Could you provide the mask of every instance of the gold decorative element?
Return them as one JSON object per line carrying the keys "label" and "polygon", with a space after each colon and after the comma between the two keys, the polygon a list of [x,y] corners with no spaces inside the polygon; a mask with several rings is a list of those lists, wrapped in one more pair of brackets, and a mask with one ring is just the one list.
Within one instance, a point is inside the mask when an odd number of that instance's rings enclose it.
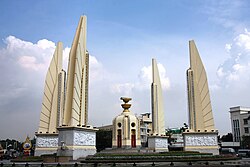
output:
{"label": "gold decorative element", "polygon": [[27,135],[25,142],[23,144],[23,149],[26,150],[30,150],[32,146],[32,144],[29,137]]}
{"label": "gold decorative element", "polygon": [[132,105],[127,103],[131,100],[132,100],[132,98],[124,97],[119,98],[124,101],[123,102],[126,104],[121,104],[121,105],[124,110],[123,112],[129,112],[129,109],[131,106]]}

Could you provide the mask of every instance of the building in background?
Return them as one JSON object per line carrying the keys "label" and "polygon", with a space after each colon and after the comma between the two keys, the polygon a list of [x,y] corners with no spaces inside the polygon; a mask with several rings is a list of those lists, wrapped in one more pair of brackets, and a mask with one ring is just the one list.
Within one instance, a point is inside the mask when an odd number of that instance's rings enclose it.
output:
{"label": "building in background", "polygon": [[151,114],[149,113],[143,113],[145,114],[141,114],[139,118],[140,122],[140,129],[141,141],[142,147],[147,147],[147,140],[149,135],[152,131],[152,121]]}
{"label": "building in background", "polygon": [[102,130],[108,131],[112,131],[113,129],[113,125],[106,125],[98,127],[97,128],[97,129]]}
{"label": "building in background", "polygon": [[229,112],[230,112],[231,125],[232,129],[233,139],[234,142],[241,142],[243,136],[250,136],[250,108],[248,107],[237,106],[235,107],[231,107]]}

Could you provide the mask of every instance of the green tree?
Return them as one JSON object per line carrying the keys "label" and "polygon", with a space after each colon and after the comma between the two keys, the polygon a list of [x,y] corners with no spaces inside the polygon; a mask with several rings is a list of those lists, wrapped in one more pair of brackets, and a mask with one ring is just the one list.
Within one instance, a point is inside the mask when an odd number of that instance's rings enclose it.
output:
{"label": "green tree", "polygon": [[181,132],[184,132],[189,128],[187,124],[185,123],[184,122],[183,127],[180,128]]}
{"label": "green tree", "polygon": [[250,136],[242,136],[242,147],[245,148],[249,148],[250,150]]}
{"label": "green tree", "polygon": [[96,137],[96,144],[97,152],[101,152],[100,151],[105,149],[106,148],[111,148],[112,146],[112,131],[106,130],[99,130],[98,132],[97,130]]}
{"label": "green tree", "polygon": [[233,142],[233,137],[232,133],[228,133],[227,135],[223,135],[220,140],[222,141],[220,142]]}

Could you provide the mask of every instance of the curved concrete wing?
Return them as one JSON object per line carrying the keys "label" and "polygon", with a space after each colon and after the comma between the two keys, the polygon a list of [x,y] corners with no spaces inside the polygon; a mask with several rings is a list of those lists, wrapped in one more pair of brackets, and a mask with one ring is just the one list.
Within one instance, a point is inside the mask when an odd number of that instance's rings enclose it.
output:
{"label": "curved concrete wing", "polygon": [[89,62],[89,56],[86,49],[86,32],[87,16],[81,16],[77,29],[72,45],[69,56],[68,70],[67,75],[67,88],[65,108],[63,124],[69,126],[86,125],[88,121],[87,118],[88,118],[87,114],[88,106],[88,84]]}
{"label": "curved concrete wing", "polygon": [[48,70],[46,75],[44,91],[43,99],[42,104],[42,110],[40,115],[40,119],[39,128],[38,132],[47,133],[45,132],[50,133],[57,132],[56,128],[60,125],[62,118],[61,112],[62,113],[63,112],[64,94],[64,83],[65,73],[62,69],[62,56],[63,44],[59,41],[56,48]]}
{"label": "curved concrete wing", "polygon": [[163,99],[161,83],[158,69],[156,60],[154,59],[152,59],[152,74],[153,82],[151,86],[151,97],[152,103],[151,101],[152,107],[152,130],[154,135],[158,134],[159,135],[166,135],[165,130],[164,114]]}
{"label": "curved concrete wing", "polygon": [[187,83],[188,99],[189,119],[189,123],[190,129],[191,129],[195,131],[202,130],[200,131],[207,130],[214,130],[214,122],[211,103],[208,85],[207,77],[205,69],[197,49],[195,44],[193,40],[191,40],[190,42],[189,40],[190,62],[190,67],[187,71]]}

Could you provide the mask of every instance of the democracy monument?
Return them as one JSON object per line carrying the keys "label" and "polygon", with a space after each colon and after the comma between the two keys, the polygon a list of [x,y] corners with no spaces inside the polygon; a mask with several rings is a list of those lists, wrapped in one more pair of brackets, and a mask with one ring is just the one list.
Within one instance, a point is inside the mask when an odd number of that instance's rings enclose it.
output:
{"label": "democracy monument", "polygon": [[[69,157],[69,159],[76,160],[96,153],[96,132],[99,130],[88,124],[88,100],[89,78],[89,55],[86,44],[87,16],[81,16],[70,51],[67,74],[62,67],[62,59],[63,46],[62,42],[58,42],[56,48],[46,75],[39,126],[36,136],[36,141],[35,156],[39,156],[49,154],[55,154],[59,156]],[[190,67],[187,71],[188,112],[189,118],[189,128],[183,134],[185,151],[197,151],[207,153],[219,154],[218,149],[217,136],[219,131],[215,130],[206,72],[197,49],[193,40],[189,41],[190,63]],[[164,152],[168,151],[168,138],[166,134],[164,116],[164,103],[160,77],[157,65],[156,59],[152,59],[152,83],[151,87],[152,129],[147,138],[148,144],[146,150],[153,152]],[[140,135],[140,121],[130,110],[131,104],[128,103],[133,99],[126,97],[120,97],[124,104],[121,104],[123,112],[112,120],[112,150],[133,149],[142,149]]]}
{"label": "democracy monument", "polygon": [[205,69],[202,62],[195,44],[193,40],[189,41],[190,61],[190,67],[187,71],[187,81],[188,103],[189,127],[190,129],[183,133],[184,141],[184,150],[189,151],[196,151],[210,153],[217,155],[219,154],[219,150],[217,138],[218,134],[218,130],[215,130],[212,110],[210,97],[207,78]]}
{"label": "democracy monument", "polygon": [[95,141],[97,129],[90,125],[88,125],[88,104],[89,58],[89,54],[86,48],[86,32],[87,16],[81,16],[73,42],[69,55],[68,71],[66,75],[62,68],[62,43],[59,42],[51,62],[46,76],[45,83],[44,93],[40,118],[40,122],[38,132],[36,133],[37,139],[35,153],[36,157],[45,154],[51,154],[55,153],[59,156],[65,156],[72,157],[73,160],[90,155],[95,154],[96,152]]}

